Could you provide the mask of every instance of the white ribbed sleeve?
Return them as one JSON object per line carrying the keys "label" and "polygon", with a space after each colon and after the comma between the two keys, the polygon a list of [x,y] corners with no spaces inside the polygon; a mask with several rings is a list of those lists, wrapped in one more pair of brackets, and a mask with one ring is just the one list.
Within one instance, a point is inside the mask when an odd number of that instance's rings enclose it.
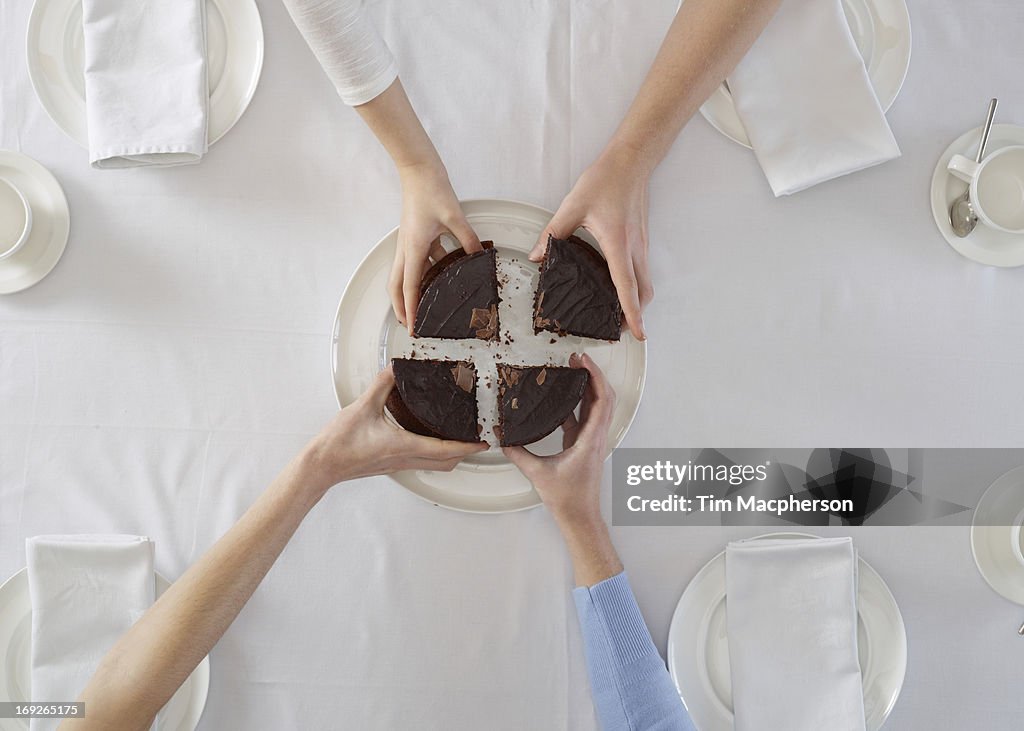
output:
{"label": "white ribbed sleeve", "polygon": [[345,103],[352,106],[366,103],[387,89],[397,76],[397,68],[393,56],[367,16],[361,0],[283,0],[292,18]]}

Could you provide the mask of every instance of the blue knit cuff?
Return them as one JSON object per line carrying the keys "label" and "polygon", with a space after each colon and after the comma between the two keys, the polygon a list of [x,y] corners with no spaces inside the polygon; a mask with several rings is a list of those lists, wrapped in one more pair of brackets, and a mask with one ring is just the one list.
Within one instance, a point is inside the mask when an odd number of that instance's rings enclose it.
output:
{"label": "blue knit cuff", "polygon": [[590,603],[594,607],[615,654],[615,658],[620,667],[652,654],[659,657],[629,584],[627,573],[623,572],[589,587],[578,587],[572,592],[579,612],[583,617],[585,604]]}

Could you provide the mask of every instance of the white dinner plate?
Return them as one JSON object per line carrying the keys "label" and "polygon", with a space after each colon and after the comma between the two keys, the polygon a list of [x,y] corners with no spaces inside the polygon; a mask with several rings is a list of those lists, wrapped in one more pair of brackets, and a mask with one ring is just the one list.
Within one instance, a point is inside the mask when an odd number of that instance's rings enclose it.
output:
{"label": "white dinner plate", "polygon": [[[1024,235],[1007,233],[990,228],[980,221],[972,233],[964,238],[957,237],[953,231],[949,219],[949,210],[951,203],[967,189],[968,184],[950,174],[947,165],[954,154],[962,154],[972,159],[976,156],[981,134],[981,126],[963,134],[948,147],[939,158],[931,178],[930,199],[934,221],[946,242],[962,255],[979,263],[1001,267],[1015,267],[1024,264]],[[1007,124],[997,124],[992,127],[986,149],[988,154],[1009,145],[1024,145],[1024,127]]]}
{"label": "white dinner plate", "polygon": [[[30,700],[31,674],[31,603],[27,567],[15,574],[0,586],[0,652],[4,653],[0,667],[0,701],[18,702]],[[205,706],[209,685],[209,658],[205,657],[157,716],[157,731],[195,731]],[[0,731],[24,731],[30,727],[27,719],[0,719]],[[171,582],[156,572],[156,595],[160,597],[169,587]],[[42,699],[61,701],[74,699]]]}
{"label": "white dinner plate", "polygon": [[[31,13],[26,42],[29,75],[36,94],[47,113],[62,131],[82,146],[88,148],[88,132],[85,103],[84,54],[81,0],[36,0]],[[229,131],[243,114],[254,94],[260,77],[264,52],[263,29],[255,0],[208,0],[207,5],[207,44],[210,103],[208,126],[208,143],[213,144]]]}
{"label": "white dinner plate", "polygon": [[[857,47],[865,62],[870,80],[883,111],[888,111],[900,92],[909,67],[912,41],[909,14],[904,0],[842,0],[842,4]],[[723,83],[701,107],[700,112],[718,131],[739,144],[749,148],[750,144],[746,131],[736,112],[727,84]]]}
{"label": "white dinner plate", "polygon": [[[732,697],[727,635],[725,556],[723,551],[705,565],[685,589],[672,618],[668,642],[668,665],[681,697],[699,731],[731,731],[733,727]],[[869,564],[860,558],[858,564],[858,646],[863,683],[866,724],[868,731],[878,731],[894,707],[903,684],[907,662],[907,644],[904,622],[897,604],[887,585]],[[756,538],[819,538],[810,534],[792,533],[772,533]]]}
{"label": "white dinner plate", "polygon": [[[588,353],[604,372],[618,396],[608,438],[609,453],[622,441],[638,409],[646,373],[646,345],[625,332],[618,343],[532,332],[532,310],[538,267],[526,258],[553,213],[536,206],[504,200],[471,200],[461,203],[468,219],[481,240],[493,240],[497,251],[502,300],[499,309],[500,330],[514,341],[497,343],[411,338],[394,316],[385,287],[397,244],[397,227],[376,244],[355,271],[340,300],[334,325],[331,352],[332,373],[338,403],[343,407],[353,402],[393,357],[417,356],[450,359],[472,359],[477,368],[482,437],[493,443],[496,401],[495,362],[565,365],[571,352]],[[504,512],[530,508],[541,502],[528,481],[498,448],[470,456],[451,472],[406,471],[392,475],[396,481],[414,493],[438,505],[469,512]],[[528,448],[537,454],[551,454],[561,449],[561,431],[556,432]],[[579,234],[593,242],[585,231]]]}
{"label": "white dinner plate", "polygon": [[1001,476],[987,489],[976,507],[971,533],[972,552],[979,570],[986,582],[998,593],[1013,602],[1024,605],[1024,567],[1017,560],[1012,549],[1011,523],[1018,516],[1024,514],[1024,466],[1014,469]]}
{"label": "white dinner plate", "polygon": [[59,183],[44,166],[24,154],[0,150],[0,177],[5,178],[17,186],[25,196],[31,207],[33,216],[31,234],[24,246],[8,258],[0,261],[0,295],[19,292],[39,282],[55,267],[64,252],[70,231],[70,216],[67,200]]}

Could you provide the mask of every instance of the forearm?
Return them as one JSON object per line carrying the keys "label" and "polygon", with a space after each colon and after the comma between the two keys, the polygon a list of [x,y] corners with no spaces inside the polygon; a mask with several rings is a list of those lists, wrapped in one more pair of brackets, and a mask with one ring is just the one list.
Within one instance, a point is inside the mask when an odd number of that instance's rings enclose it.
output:
{"label": "forearm", "polygon": [[80,698],[89,710],[87,719],[65,722],[61,729],[147,729],[160,709],[225,632],[256,589],[302,521],[327,488],[309,467],[307,456],[295,458],[240,519],[211,549],[180,577],[106,655]]}
{"label": "forearm", "polygon": [[565,515],[564,511],[556,515],[572,559],[577,586],[573,593],[583,636],[592,691],[602,728],[606,731],[637,729],[658,729],[662,731],[692,730],[692,726],[665,665],[650,636],[604,522],[595,509],[580,515]]}
{"label": "forearm", "polygon": [[590,586],[622,572],[623,566],[611,541],[607,526],[601,516],[598,508],[578,510],[572,506],[554,510],[553,514],[563,537],[573,565],[575,581],[578,586]]}
{"label": "forearm", "polygon": [[309,511],[333,485],[344,481],[408,469],[451,470],[467,455],[486,449],[486,445],[438,440],[402,431],[384,419],[385,404],[396,382],[390,368],[380,372],[363,395],[340,411],[270,485],[236,524],[165,592],[163,596],[128,630],[105,656],[79,699],[87,705],[87,719],[65,721],[61,728],[75,731],[148,729],[154,717],[226,631],[270,569]]}
{"label": "forearm", "polygon": [[685,0],[676,16],[644,81],[627,114],[608,145],[607,154],[621,154],[646,173],[652,171],[665,156],[684,125],[742,58],[775,12],[781,0]]}
{"label": "forearm", "polygon": [[443,168],[440,158],[420,122],[400,82],[392,56],[366,16],[361,0],[284,0],[293,20],[345,102],[354,106],[392,158],[400,172],[409,167]]}
{"label": "forearm", "polygon": [[400,79],[396,79],[385,91],[369,102],[356,107],[358,112],[393,160],[400,174],[415,168],[433,168],[443,170],[443,164],[432,142],[423,127],[402,86]]}

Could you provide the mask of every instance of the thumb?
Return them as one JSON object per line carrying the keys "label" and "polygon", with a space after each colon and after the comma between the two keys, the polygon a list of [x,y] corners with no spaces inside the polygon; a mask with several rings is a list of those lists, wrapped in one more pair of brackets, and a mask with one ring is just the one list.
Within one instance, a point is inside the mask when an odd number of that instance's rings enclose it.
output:
{"label": "thumb", "polygon": [[538,262],[543,259],[546,249],[549,237],[561,239],[567,238],[579,227],[580,219],[570,207],[564,201],[542,232],[528,257],[531,261]]}
{"label": "thumb", "polygon": [[531,453],[523,447],[502,447],[503,454],[515,465],[516,465],[525,476],[532,481],[531,476],[540,465],[543,459]]}
{"label": "thumb", "polygon": [[383,410],[387,401],[388,397],[395,385],[395,381],[392,367],[390,365],[379,373],[364,394],[366,401],[373,406],[375,410]]}
{"label": "thumb", "polygon": [[452,222],[447,228],[458,241],[467,254],[475,253],[482,250],[481,242],[478,236],[464,217]]}

